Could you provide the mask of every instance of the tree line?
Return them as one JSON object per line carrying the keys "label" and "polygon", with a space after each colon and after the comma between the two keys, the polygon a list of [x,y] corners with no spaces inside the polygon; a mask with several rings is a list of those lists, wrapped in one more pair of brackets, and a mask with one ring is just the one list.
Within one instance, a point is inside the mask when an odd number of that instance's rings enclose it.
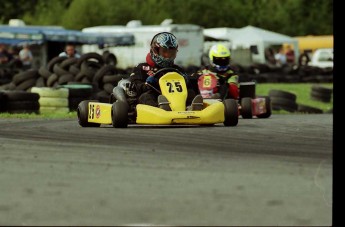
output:
{"label": "tree line", "polygon": [[22,19],[28,25],[56,25],[71,29],[81,30],[82,28],[101,25],[124,25],[131,20],[141,20],[144,25],[157,25],[167,18],[171,18],[175,24],[196,24],[205,28],[222,27],[240,28],[249,25],[258,27],[291,36],[318,35],[328,35],[333,34],[333,0],[212,0],[101,0],[97,1],[93,0],[2,0],[2,6],[0,9],[0,24],[8,24],[9,19]]}

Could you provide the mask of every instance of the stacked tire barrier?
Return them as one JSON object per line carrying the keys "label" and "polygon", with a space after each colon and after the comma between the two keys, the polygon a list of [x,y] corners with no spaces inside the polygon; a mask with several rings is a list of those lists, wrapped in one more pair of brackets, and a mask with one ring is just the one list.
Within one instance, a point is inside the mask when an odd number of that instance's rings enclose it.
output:
{"label": "stacked tire barrier", "polygon": [[1,85],[0,90],[20,90],[29,91],[33,87],[42,87],[57,88],[63,85],[76,84],[85,84],[93,87],[93,99],[96,99],[102,102],[108,102],[110,93],[112,92],[113,87],[117,85],[117,82],[123,78],[128,78],[129,74],[127,71],[118,69],[115,67],[117,61],[115,56],[111,53],[107,52],[102,55],[94,52],[90,52],[82,55],[79,59],[63,57],[55,57],[48,62],[46,66],[42,66],[38,69],[32,69],[25,71],[21,71],[14,75],[10,82]]}
{"label": "stacked tire barrier", "polygon": [[271,99],[272,109],[275,110],[284,110],[290,112],[311,113],[317,114],[322,113],[323,113],[323,110],[310,106],[297,103],[296,100],[297,99],[296,95],[290,92],[285,91],[281,90],[270,90],[269,92],[269,96]]}
{"label": "stacked tire barrier", "polygon": [[290,92],[279,90],[271,89],[269,92],[269,96],[271,100],[272,108],[274,110],[284,110],[290,112],[296,112],[298,108],[298,104],[296,102],[296,95]]}
{"label": "stacked tire barrier", "polygon": [[0,112],[17,113],[34,113],[38,114],[39,112],[39,95],[34,93],[32,93],[25,91],[0,91]]}
{"label": "stacked tire barrier", "polygon": [[92,99],[93,92],[93,88],[92,85],[84,84],[70,84],[66,85],[62,85],[59,87],[64,88],[65,88],[69,90],[68,99],[68,105],[69,111],[76,111],[80,102],[84,100],[88,100]]}
{"label": "stacked tire barrier", "polygon": [[42,113],[67,113],[70,111],[69,108],[68,95],[69,97],[69,90],[66,88],[58,88],[38,87],[34,87],[30,89],[32,93],[37,93],[39,96],[38,103],[39,101],[39,112]]}
{"label": "stacked tire barrier", "polygon": [[333,89],[328,88],[317,85],[313,85],[311,88],[311,92],[310,95],[311,99],[318,101],[324,102],[327,103],[331,102],[332,95],[333,91]]}
{"label": "stacked tire barrier", "polygon": [[15,74],[14,75],[9,83],[2,85],[0,90],[4,90],[23,91],[29,91],[31,87],[35,86],[40,76],[37,69],[30,69],[26,71],[21,71]]}

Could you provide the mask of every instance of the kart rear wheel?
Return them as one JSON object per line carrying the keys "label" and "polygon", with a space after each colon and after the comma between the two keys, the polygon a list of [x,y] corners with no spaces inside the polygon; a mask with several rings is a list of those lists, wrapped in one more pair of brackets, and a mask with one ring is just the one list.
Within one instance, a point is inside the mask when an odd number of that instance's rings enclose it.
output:
{"label": "kart rear wheel", "polygon": [[251,119],[253,117],[252,110],[252,99],[249,97],[245,97],[241,99],[241,114],[244,119]]}
{"label": "kart rear wheel", "polygon": [[98,123],[92,123],[88,122],[88,116],[89,112],[88,105],[89,107],[89,102],[98,102],[98,100],[83,100],[85,101],[81,101],[78,106],[77,109],[78,122],[80,126],[85,127],[100,127],[100,124]]}
{"label": "kart rear wheel", "polygon": [[128,107],[127,103],[122,102],[118,100],[112,104],[112,123],[113,127],[118,128],[127,128],[128,124]]}
{"label": "kart rear wheel", "polygon": [[257,118],[268,118],[270,117],[272,112],[271,105],[271,101],[269,96],[263,96],[264,99],[265,97],[266,113],[261,114],[257,115]]}
{"label": "kart rear wheel", "polygon": [[224,109],[225,119],[223,123],[226,126],[236,126],[238,123],[238,105],[236,100],[232,99],[226,99],[223,101],[224,107]]}

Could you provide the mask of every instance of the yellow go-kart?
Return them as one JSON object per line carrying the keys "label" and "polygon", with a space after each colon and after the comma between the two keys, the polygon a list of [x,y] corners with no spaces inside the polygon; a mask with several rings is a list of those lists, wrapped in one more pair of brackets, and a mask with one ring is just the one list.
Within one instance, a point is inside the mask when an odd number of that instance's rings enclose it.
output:
{"label": "yellow go-kart", "polygon": [[136,104],[134,113],[131,112],[128,103],[124,100],[112,100],[111,103],[102,103],[95,100],[84,100],[78,105],[77,112],[79,124],[83,127],[98,127],[102,124],[111,125],[116,128],[126,128],[129,123],[152,125],[213,125],[218,123],[222,123],[226,126],[236,126],[238,123],[238,108],[236,100],[232,99],[227,99],[223,101],[215,100],[210,100],[204,99],[201,110],[187,110],[186,102],[187,96],[187,88],[185,79],[177,69],[171,68],[166,68],[158,71],[154,75],[157,79],[159,85],[157,92],[166,97],[167,102],[164,104],[169,106],[168,110],[148,105],[140,104]]}

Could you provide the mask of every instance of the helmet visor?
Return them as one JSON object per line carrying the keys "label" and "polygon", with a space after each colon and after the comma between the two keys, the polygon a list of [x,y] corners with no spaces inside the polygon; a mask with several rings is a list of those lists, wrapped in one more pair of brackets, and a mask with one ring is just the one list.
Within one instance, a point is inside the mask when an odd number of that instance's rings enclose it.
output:
{"label": "helmet visor", "polygon": [[159,47],[158,54],[164,58],[169,59],[175,59],[177,54],[177,49],[175,48],[171,48],[171,49]]}
{"label": "helmet visor", "polygon": [[215,65],[222,66],[228,66],[230,63],[230,58],[228,57],[213,57],[213,62]]}

